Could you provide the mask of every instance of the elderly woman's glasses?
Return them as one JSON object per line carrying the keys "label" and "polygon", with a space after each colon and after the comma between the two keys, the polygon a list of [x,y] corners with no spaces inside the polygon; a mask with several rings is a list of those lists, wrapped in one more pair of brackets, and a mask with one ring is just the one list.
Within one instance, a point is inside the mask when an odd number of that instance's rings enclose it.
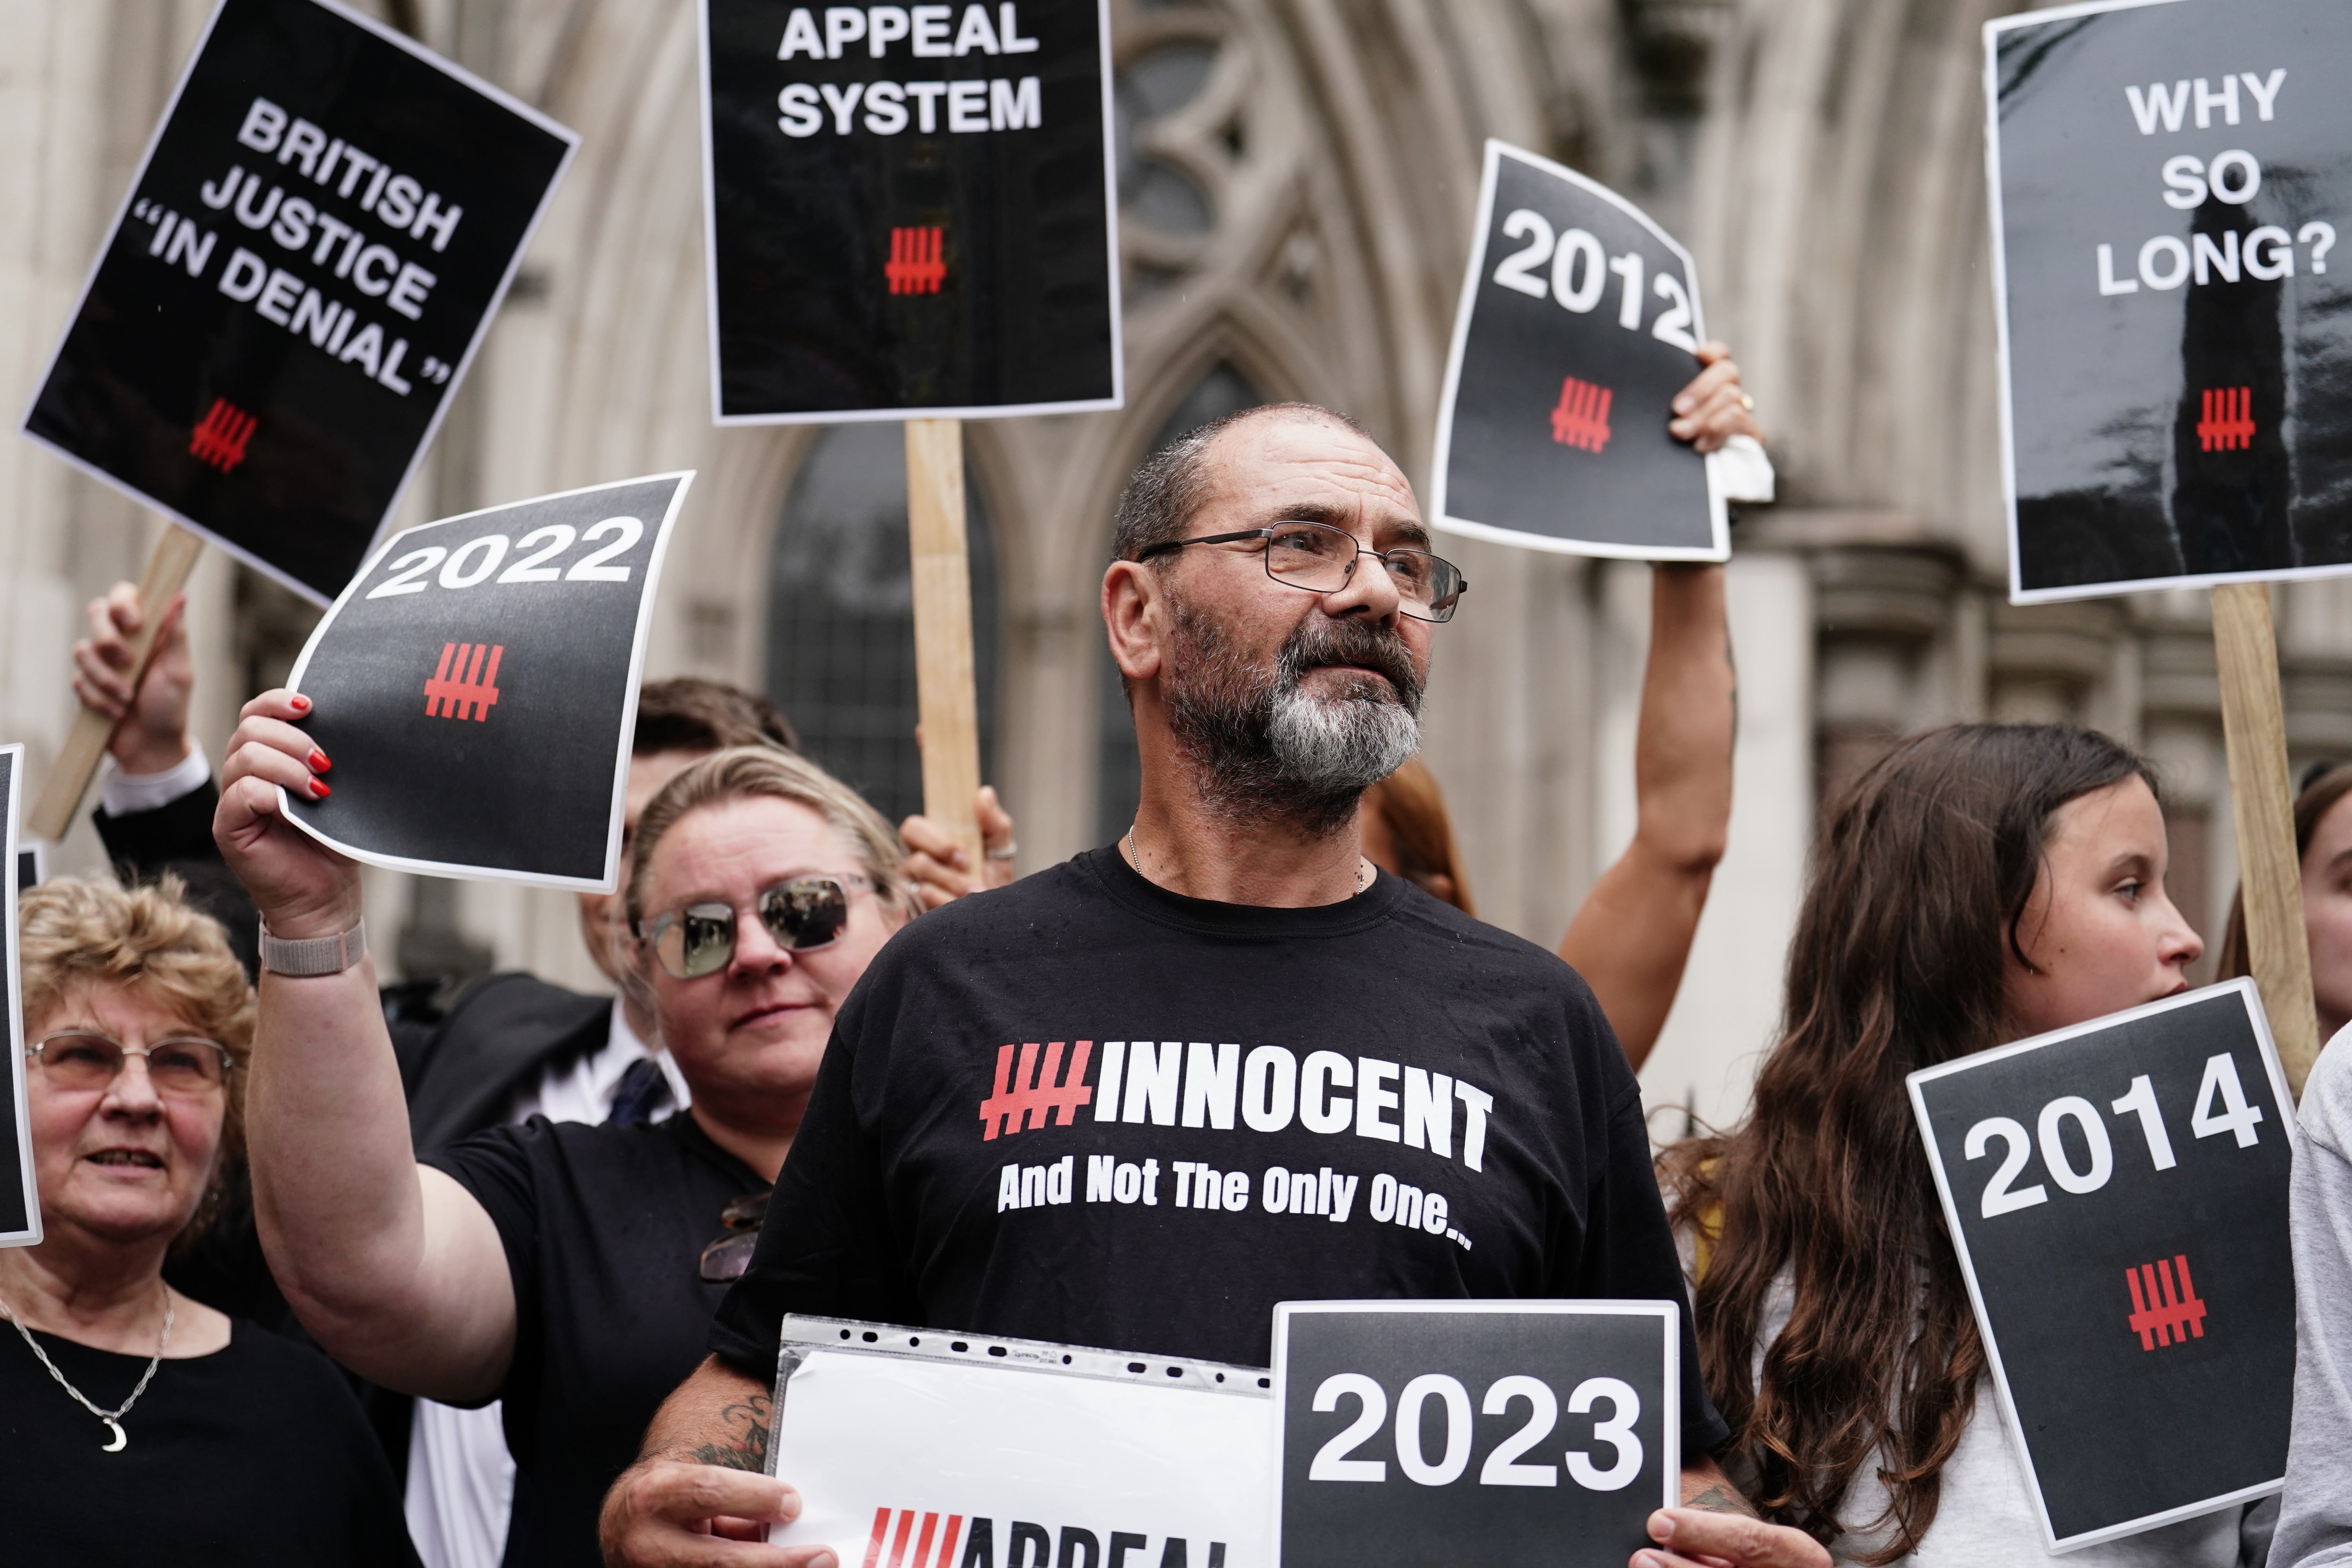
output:
{"label": "elderly woman's glasses", "polygon": [[1192,545],[1264,540],[1262,557],[1267,575],[1277,584],[1320,595],[1339,592],[1348,586],[1360,557],[1369,555],[1380,560],[1399,591],[1402,615],[1438,624],[1452,619],[1467,582],[1454,564],[1426,551],[1402,548],[1381,552],[1362,550],[1348,531],[1324,522],[1291,521],[1263,528],[1159,542],[1138,552],[1138,562]]}
{"label": "elderly woman's glasses", "polygon": [[222,1089],[234,1061],[226,1047],[201,1037],[170,1037],[142,1048],[129,1047],[105,1035],[85,1030],[53,1034],[28,1047],[26,1054],[38,1061],[49,1088],[63,1092],[102,1090],[110,1087],[124,1068],[127,1057],[144,1058],[147,1075],[158,1093],[184,1097],[201,1096]]}
{"label": "elderly woman's glasses", "polygon": [[[797,954],[827,947],[839,939],[849,919],[848,889],[870,885],[862,877],[828,875],[794,878],[762,889],[757,900],[758,918],[777,944]],[[678,979],[699,977],[723,970],[733,959],[737,936],[737,911],[730,904],[714,901],[692,904],[656,918],[644,931],[665,972]]]}

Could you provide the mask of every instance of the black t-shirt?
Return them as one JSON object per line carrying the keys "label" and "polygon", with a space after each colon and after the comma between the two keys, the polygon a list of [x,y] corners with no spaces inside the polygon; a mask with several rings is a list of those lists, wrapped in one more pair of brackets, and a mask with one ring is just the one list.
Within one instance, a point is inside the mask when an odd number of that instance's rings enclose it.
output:
{"label": "black t-shirt", "polygon": [[[923,916],[887,943],[844,1006],[751,1267],[720,1308],[710,1347],[750,1374],[772,1377],[784,1313],[835,1315],[1255,1364],[1269,1361],[1272,1307],[1285,1299],[1684,1298],[1682,1274],[1654,1175],[1637,1085],[1590,990],[1559,959],[1384,875],[1355,900],[1309,910],[1222,905],[1165,892],[1107,849]],[[1702,1454],[1728,1436],[1704,1390],[1684,1304],[1685,1451]]]}
{"label": "black t-shirt", "polygon": [[517,1296],[517,1336],[512,1367],[497,1395],[518,1477],[507,1563],[600,1564],[596,1522],[604,1496],[619,1473],[635,1460],[652,1415],[703,1359],[712,1315],[726,1289],[698,1278],[698,1255],[725,1230],[721,1212],[731,1200],[768,1185],[682,1113],[656,1125],[630,1128],[530,1121],[495,1128],[421,1157],[464,1184],[498,1225]]}
{"label": "black t-shirt", "polygon": [[[412,1568],[417,1563],[389,1466],[349,1386],[323,1355],[233,1318],[230,1345],[206,1356],[166,1360],[121,1424],[128,1441],[121,1452],[102,1452],[109,1431],[57,1385],[12,1325],[0,1324],[0,1559],[14,1563],[100,1564],[171,1568],[374,1565]],[[101,1409],[113,1409],[132,1393],[150,1358],[115,1353],[36,1331],[35,1338],[68,1380]]]}

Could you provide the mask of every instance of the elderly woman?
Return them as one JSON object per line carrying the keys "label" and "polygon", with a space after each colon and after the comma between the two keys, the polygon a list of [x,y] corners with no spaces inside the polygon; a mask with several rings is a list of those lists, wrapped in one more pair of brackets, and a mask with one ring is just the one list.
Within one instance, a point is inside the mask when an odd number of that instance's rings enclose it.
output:
{"label": "elderly woman", "polygon": [[254,1024],[254,997],[218,924],[186,906],[175,885],[123,891],[68,879],[27,892],[19,905],[28,1096],[43,1241],[0,1254],[0,1532],[9,1561],[47,1563],[415,1563],[389,1468],[348,1385],[322,1356],[181,1295],[161,1277],[166,1254],[201,1231],[239,1148],[243,1072]]}
{"label": "elderly woman", "polygon": [[838,1005],[914,906],[898,837],[857,795],[804,759],[763,747],[721,751],[688,766],[647,805],[632,844],[625,898],[634,984],[644,985],[664,1045],[692,1091],[687,1112],[637,1129],[531,1121],[491,1130],[416,1162],[370,963],[279,963],[278,942],[309,941],[350,956],[362,906],[356,869],[278,816],[278,787],[314,794],[305,700],[273,691],[248,704],[226,768],[215,837],[261,910],[265,930],[250,1136],[257,1215],[272,1268],[302,1321],[325,1347],[373,1381],[456,1405],[499,1398],[519,1477],[509,1563],[596,1563],[598,1507],[663,1398],[701,1362],[717,1303],[747,1261],[760,1211],[801,1121]]}

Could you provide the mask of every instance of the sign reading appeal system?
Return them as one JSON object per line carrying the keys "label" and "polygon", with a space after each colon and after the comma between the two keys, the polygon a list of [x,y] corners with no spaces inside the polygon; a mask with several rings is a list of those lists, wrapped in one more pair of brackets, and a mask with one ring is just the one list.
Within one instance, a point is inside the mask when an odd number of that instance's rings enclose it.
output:
{"label": "sign reading appeal system", "polygon": [[31,1150],[22,1011],[17,911],[22,869],[17,848],[25,752],[22,743],[0,745],[0,849],[6,857],[5,910],[0,918],[0,1005],[5,1008],[5,1034],[9,1063],[1,1079],[8,1091],[7,1103],[0,1108],[0,1247],[36,1245],[43,1238]]}
{"label": "sign reading appeal system", "polygon": [[1264,1568],[1272,1452],[1267,1378],[1263,1369],[840,1320],[786,1317],[775,1394],[770,1472],[789,1479],[807,1501],[802,1515],[772,1535],[778,1545],[829,1544],[841,1563],[921,1568]]}
{"label": "sign reading appeal system", "polygon": [[327,799],[279,798],[287,817],[331,847],[366,863],[416,872],[608,892],[616,885],[635,708],[656,585],[671,527],[693,474],[685,471],[608,484],[498,507],[403,531],[387,542],[348,585],[313,632],[287,682],[315,702],[304,727],[333,763]]}
{"label": "sign reading appeal system", "polygon": [[573,133],[378,23],[320,0],[224,0],[208,25],[115,219],[23,429],[80,468],[164,511],[317,602],[332,598],[360,564],[439,421],[575,142]]}
{"label": "sign reading appeal system", "polygon": [[1909,1088],[2010,1428],[2053,1552],[2115,1539],[2278,1491],[2285,1470],[2295,1355],[2294,1288],[2288,1234],[2288,1178],[2296,1121],[2252,980],[2240,979],[1911,1074]]}
{"label": "sign reading appeal system", "polygon": [[2352,372],[2351,256],[2335,250],[2352,199],[2352,100],[2338,89],[2339,68],[2352,60],[2352,9],[2335,0],[2129,0],[1999,18],[1986,25],[1990,166],[2004,378],[2003,436],[2011,534],[2011,599],[2025,603],[2180,584],[2352,572],[2352,513],[2340,501],[2352,479],[2352,409],[2339,391]]}
{"label": "sign reading appeal system", "polygon": [[1459,305],[1436,432],[1433,506],[1435,525],[1456,532],[1559,552],[1646,559],[1725,561],[1729,553],[1727,498],[1709,461],[1668,434],[1672,400],[1700,369],[1695,354],[1706,335],[1695,268],[1687,250],[1623,197],[1566,167],[1491,139],[1486,147],[1476,234]]}
{"label": "sign reading appeal system", "polygon": [[1121,383],[1108,0],[1045,0],[858,7],[793,5],[779,0],[702,0],[706,193],[714,416],[720,424],[1013,415],[1119,407]]}
{"label": "sign reading appeal system", "polygon": [[1367,1563],[1428,1568],[1471,1563],[1506,1568],[1618,1568],[1647,1544],[1648,1514],[1679,1501],[1679,1309],[1667,1301],[1296,1301],[1276,1306],[1273,1348],[1280,1470],[1276,1500],[1278,1568],[1356,1568]]}

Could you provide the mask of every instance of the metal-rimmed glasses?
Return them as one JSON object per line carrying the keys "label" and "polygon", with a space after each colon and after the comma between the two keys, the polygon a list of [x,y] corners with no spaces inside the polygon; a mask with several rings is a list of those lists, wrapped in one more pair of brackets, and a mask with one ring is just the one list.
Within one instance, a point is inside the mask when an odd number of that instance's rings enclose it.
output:
{"label": "metal-rimmed glasses", "polygon": [[1360,556],[1370,556],[1380,561],[1400,591],[1401,613],[1430,623],[1443,623],[1451,620],[1468,584],[1457,566],[1426,551],[1406,548],[1375,551],[1361,548],[1353,535],[1336,525],[1308,521],[1286,521],[1261,528],[1164,542],[1145,548],[1134,558],[1139,562],[1192,545],[1264,540],[1262,557],[1267,576],[1283,585],[1319,595],[1339,592],[1349,584]]}
{"label": "metal-rimmed glasses", "polygon": [[[865,878],[848,874],[793,877],[761,889],[756,900],[757,916],[777,945],[797,954],[822,949],[838,941],[849,919],[849,889],[872,886]],[[737,936],[737,911],[731,904],[715,901],[695,903],[657,917],[645,927],[642,939],[651,943],[663,970],[677,979],[696,978],[720,971],[733,960]]]}
{"label": "metal-rimmed glasses", "polygon": [[709,1283],[728,1283],[740,1279],[748,1271],[769,1205],[771,1193],[761,1192],[737,1197],[726,1204],[720,1217],[726,1231],[708,1245],[698,1257],[698,1277]]}
{"label": "metal-rimmed glasses", "polygon": [[38,1063],[50,1088],[62,1092],[85,1092],[106,1089],[115,1082],[131,1056],[143,1058],[149,1079],[158,1093],[181,1098],[198,1098],[221,1089],[235,1062],[226,1047],[200,1037],[172,1037],[142,1048],[127,1047],[105,1035],[89,1029],[54,1033],[26,1047],[26,1054]]}

